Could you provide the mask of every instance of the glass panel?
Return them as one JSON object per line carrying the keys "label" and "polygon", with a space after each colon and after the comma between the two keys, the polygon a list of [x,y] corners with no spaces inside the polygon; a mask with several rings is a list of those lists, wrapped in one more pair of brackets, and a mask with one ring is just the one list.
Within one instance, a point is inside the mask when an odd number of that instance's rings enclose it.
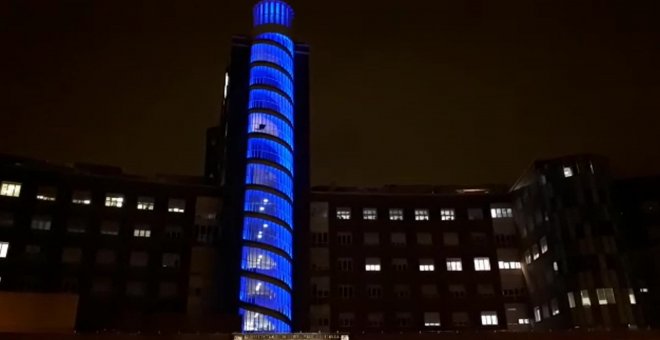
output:
{"label": "glass panel", "polygon": [[277,311],[291,318],[291,296],[289,292],[283,288],[274,284],[251,278],[243,277],[241,280],[240,300],[244,302]]}
{"label": "glass panel", "polygon": [[271,221],[253,217],[246,217],[244,221],[243,238],[245,240],[254,241],[271,245],[280,249],[292,256],[292,236],[289,230],[285,227]]}
{"label": "glass panel", "polygon": [[290,203],[282,197],[269,193],[257,190],[246,190],[245,207],[245,211],[254,212],[269,215],[279,219],[291,226],[293,226],[292,217],[292,208]]}
{"label": "glass panel", "polygon": [[260,138],[250,138],[248,141],[248,158],[254,158],[266,160],[278,164],[293,173],[293,157],[291,151],[281,144],[271,140]]}
{"label": "glass panel", "polygon": [[286,283],[291,288],[291,263],[285,258],[267,250],[250,247],[243,247],[242,268],[244,270],[266,275],[280,280]]}

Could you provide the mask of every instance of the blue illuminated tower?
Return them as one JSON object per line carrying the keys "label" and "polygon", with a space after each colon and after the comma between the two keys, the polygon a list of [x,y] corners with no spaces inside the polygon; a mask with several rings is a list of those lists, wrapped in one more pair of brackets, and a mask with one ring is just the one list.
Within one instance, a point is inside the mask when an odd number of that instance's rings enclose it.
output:
{"label": "blue illuminated tower", "polygon": [[294,156],[294,107],[295,99],[294,44],[288,33],[294,16],[292,8],[281,0],[262,0],[253,8],[254,34],[250,52],[247,116],[247,139],[242,229],[240,281],[238,308],[242,319],[242,330],[246,332],[291,332],[293,306],[292,302],[294,243],[294,203],[296,198],[294,192],[295,165]]}

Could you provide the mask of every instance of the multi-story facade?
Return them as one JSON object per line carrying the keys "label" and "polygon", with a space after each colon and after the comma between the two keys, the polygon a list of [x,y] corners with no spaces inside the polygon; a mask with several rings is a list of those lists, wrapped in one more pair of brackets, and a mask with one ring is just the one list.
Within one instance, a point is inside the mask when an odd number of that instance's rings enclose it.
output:
{"label": "multi-story facade", "polygon": [[515,199],[514,213],[519,231],[523,256],[523,268],[530,297],[535,329],[604,328],[626,328],[643,326],[645,322],[637,305],[637,294],[630,282],[622,257],[624,253],[619,244],[620,239],[617,213],[611,197],[611,178],[607,161],[600,157],[585,155],[533,162],[531,166],[512,188]]}
{"label": "multi-story facade", "polygon": [[511,200],[506,188],[489,187],[474,189],[422,186],[391,186],[377,189],[365,189],[338,187],[315,187],[312,192],[311,213],[308,238],[309,243],[308,290],[303,293],[309,302],[307,327],[313,331],[376,332],[400,332],[473,329],[492,330],[524,330],[530,328],[527,291],[521,268],[518,240],[512,212]]}
{"label": "multi-story facade", "polygon": [[219,316],[211,323],[204,319],[204,315],[214,315],[216,260],[213,246],[218,227],[217,220],[221,202],[219,188],[202,184],[202,178],[147,178],[123,174],[119,168],[89,165],[62,166],[16,157],[1,157],[0,162],[0,290],[75,294],[79,296],[76,327],[81,330],[115,329],[136,330],[234,329],[231,322],[223,325]]}

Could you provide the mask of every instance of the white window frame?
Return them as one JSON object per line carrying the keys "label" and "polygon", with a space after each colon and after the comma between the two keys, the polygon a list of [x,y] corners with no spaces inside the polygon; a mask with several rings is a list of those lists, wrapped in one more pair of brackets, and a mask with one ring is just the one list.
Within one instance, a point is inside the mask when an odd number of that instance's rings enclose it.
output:
{"label": "white window frame", "polygon": [[377,209],[375,208],[363,208],[363,220],[377,220]]}
{"label": "white window frame", "polygon": [[149,197],[138,197],[137,208],[139,210],[149,211],[153,211],[155,206],[155,201],[153,198]]}
{"label": "white window frame", "polygon": [[490,271],[491,269],[490,258],[486,257],[475,257],[474,260],[474,270],[477,271]]}
{"label": "white window frame", "polygon": [[569,178],[574,176],[574,173],[572,167],[568,166],[564,166],[563,169],[563,174],[565,178]]}
{"label": "white window frame", "polygon": [[149,226],[136,226],[134,230],[133,236],[135,237],[144,238],[150,238],[151,236],[151,230]]}
{"label": "white window frame", "polygon": [[365,271],[370,272],[380,272],[381,270],[381,263],[380,258],[370,257],[372,258],[366,258],[365,261]]}
{"label": "white window frame", "polygon": [[497,326],[499,323],[498,319],[497,312],[493,311],[484,311],[482,312],[481,313],[481,325],[484,326]]}
{"label": "white window frame", "polygon": [[440,210],[441,217],[441,221],[451,221],[455,220],[455,209],[451,208],[444,208]]}
{"label": "white window frame", "polygon": [[461,271],[463,270],[462,263],[462,259],[460,258],[447,258],[446,261],[447,271]]}
{"label": "white window frame", "polygon": [[430,214],[428,209],[415,209],[414,212],[415,217],[415,221],[429,221],[430,219]]}
{"label": "white window frame", "polygon": [[389,216],[389,220],[392,221],[403,221],[404,219],[404,213],[403,209],[397,208],[392,208],[388,210]]}
{"label": "white window frame", "polygon": [[351,218],[351,214],[352,212],[350,207],[337,207],[336,210],[336,219],[339,220],[350,220]]}
{"label": "white window frame", "polygon": [[498,265],[499,269],[504,270],[514,270],[521,269],[522,267],[521,263],[518,261],[498,261]]}
{"label": "white window frame", "polygon": [[6,181],[2,181],[1,184],[0,192],[0,196],[11,197],[20,197],[21,190],[22,186],[22,184],[18,182]]}
{"label": "white window frame", "polygon": [[429,258],[424,258],[426,259],[420,259],[419,264],[419,271],[422,272],[431,272],[435,271],[434,260]]}
{"label": "white window frame", "polygon": [[124,195],[120,194],[112,193],[108,193],[110,194],[106,194],[105,201],[105,206],[107,207],[122,208],[124,203]]}
{"label": "white window frame", "polygon": [[491,208],[491,218],[493,219],[512,218],[513,216],[513,212],[512,208]]}

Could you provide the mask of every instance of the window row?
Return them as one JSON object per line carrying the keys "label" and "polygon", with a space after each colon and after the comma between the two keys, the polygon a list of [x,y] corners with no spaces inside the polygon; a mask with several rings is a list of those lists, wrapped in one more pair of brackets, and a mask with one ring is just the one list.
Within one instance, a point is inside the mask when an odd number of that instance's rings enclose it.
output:
{"label": "window row", "polygon": [[[94,262],[98,265],[115,265],[119,262],[118,258],[119,254],[116,250],[106,249],[99,249],[94,256]],[[128,260],[128,265],[131,267],[147,267],[150,261],[155,261],[159,258],[153,259],[147,251],[133,251],[129,253]],[[83,249],[79,248],[64,248],[62,251],[61,261],[65,264],[80,264],[83,259]],[[179,268],[181,265],[181,255],[177,253],[163,253],[160,257],[158,264],[163,268]]]}
{"label": "window row", "polygon": [[[491,216],[493,219],[506,218],[513,218],[513,212],[511,208],[491,208]],[[350,220],[353,216],[351,207],[337,207],[335,217],[339,220]],[[398,208],[389,208],[387,218],[391,221],[404,221],[404,209]],[[429,221],[431,218],[431,214],[429,209],[414,209],[414,221]],[[440,210],[440,221],[452,221],[456,219],[455,209],[449,208],[444,208]],[[362,220],[378,220],[378,210],[375,208],[362,208]],[[478,208],[472,208],[467,210],[468,220],[481,220],[484,218],[482,209]]]}
{"label": "window row", "polygon": [[[12,182],[4,181],[1,183],[0,196],[15,197],[20,197],[22,184],[17,182]],[[92,192],[83,190],[77,190],[72,193],[71,203],[79,205],[92,205]],[[123,208],[125,204],[125,195],[118,193],[108,193],[105,196],[104,206],[108,207],[117,208]],[[57,197],[57,191],[55,187],[49,186],[40,186],[36,196],[37,200],[54,202]],[[155,207],[155,200],[153,197],[141,196],[137,198],[136,209],[141,210],[153,211]],[[169,199],[167,208],[169,212],[178,213],[185,213],[186,201],[182,199]]]}
{"label": "window row", "polygon": [[[381,245],[381,233],[377,232],[364,232],[362,235],[362,245],[373,246]],[[408,238],[406,233],[402,232],[389,233],[389,244],[396,246],[404,246],[408,245]],[[490,239],[488,234],[484,232],[471,232],[469,235],[469,242],[474,245],[487,245]],[[336,236],[336,244],[340,246],[350,246],[354,244],[354,233],[350,232],[338,232]],[[442,235],[442,244],[445,246],[458,246],[460,243],[460,237],[458,232],[444,232]],[[415,241],[417,245],[426,246],[430,246],[434,244],[433,233],[420,232],[415,234]],[[317,246],[325,246],[329,244],[328,232],[313,232],[311,235],[311,244]]]}
{"label": "window row", "polygon": [[[376,312],[374,313],[367,313],[365,317],[366,327],[371,328],[382,328],[385,324],[385,318],[384,313]],[[442,326],[441,317],[439,312],[423,312],[423,326],[429,328],[437,328]],[[482,311],[479,315],[479,321],[481,326],[496,326],[499,324],[497,312],[493,311]],[[397,327],[409,327],[413,325],[413,313],[409,312],[398,312],[394,314],[394,321]],[[349,328],[354,326],[356,321],[356,313],[352,312],[341,312],[338,316],[338,326],[341,328]],[[456,327],[464,327],[471,324],[468,312],[453,312],[451,319],[451,324]]]}
{"label": "window row", "polygon": [[[473,267],[474,271],[491,271],[491,266],[490,259],[487,257],[475,257],[473,260]],[[446,271],[463,271],[463,260],[460,258],[447,258],[445,262],[446,267]],[[418,268],[420,272],[431,272],[436,270],[435,261],[434,259],[426,258],[419,260]],[[381,271],[381,259],[376,257],[369,257],[365,259],[365,271]],[[408,266],[407,259],[392,259],[392,268],[396,271],[400,271],[407,270]],[[345,262],[350,262],[352,268],[352,259],[348,258],[339,258],[339,268],[344,271],[349,271],[342,269],[349,267]]]}
{"label": "window row", "polygon": [[[477,284],[472,294],[468,295],[465,285],[459,284],[449,284],[446,293],[455,298],[464,298],[476,294],[482,297],[491,297],[496,296],[495,289],[492,284]],[[314,298],[326,298],[330,296],[329,281],[321,282],[317,282],[312,278],[311,293]],[[382,285],[374,284],[367,284],[361,296],[371,299],[381,299],[384,295],[384,289]],[[425,298],[439,298],[441,294],[436,284],[423,284],[418,287],[419,296]],[[337,296],[342,299],[352,299],[357,296],[356,287],[350,284],[341,284],[337,286]],[[397,298],[410,298],[412,294],[410,285],[394,285],[390,294]],[[502,296],[517,296],[512,294],[507,295],[502,291]],[[517,294],[521,296],[525,294]]]}
{"label": "window row", "polygon": [[548,250],[548,246],[547,237],[543,235],[540,239],[538,243],[534,243],[530,249],[524,252],[524,257],[526,264],[530,264],[534,261],[539,258],[541,254],[545,254]]}

